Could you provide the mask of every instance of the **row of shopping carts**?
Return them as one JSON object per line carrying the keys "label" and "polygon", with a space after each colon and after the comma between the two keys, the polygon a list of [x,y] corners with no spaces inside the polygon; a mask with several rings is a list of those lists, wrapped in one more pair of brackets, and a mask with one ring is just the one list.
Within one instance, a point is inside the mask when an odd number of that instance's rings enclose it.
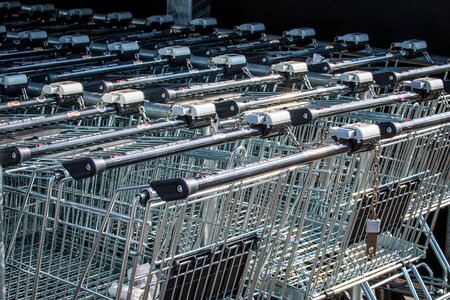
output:
{"label": "row of shopping carts", "polygon": [[[158,15],[138,20],[126,11],[100,15],[87,8],[60,10],[51,5],[25,5],[13,1],[0,3],[4,24],[0,26],[0,146],[1,179],[0,224],[2,239],[0,246],[0,299],[359,299],[407,295],[417,299],[448,299],[450,292],[448,281],[450,266],[433,235],[439,210],[450,205],[450,111],[447,75],[450,64],[427,53],[425,41],[413,40],[393,43],[388,50],[371,49],[367,34],[350,33],[339,36],[331,43],[316,41],[314,28],[293,28],[280,36],[265,35],[263,23],[244,23],[233,30],[218,29],[215,18],[194,19],[188,26],[174,25],[172,16]],[[440,278],[424,261],[427,255],[435,255],[443,269]]]}

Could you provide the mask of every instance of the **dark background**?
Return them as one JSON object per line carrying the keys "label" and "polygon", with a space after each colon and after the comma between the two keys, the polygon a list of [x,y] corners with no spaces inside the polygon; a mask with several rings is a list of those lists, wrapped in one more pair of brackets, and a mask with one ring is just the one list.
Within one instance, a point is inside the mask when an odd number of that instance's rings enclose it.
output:
{"label": "dark background", "polygon": [[[211,15],[217,18],[221,27],[226,28],[231,28],[235,25],[247,22],[264,22],[269,33],[281,33],[285,30],[297,27],[313,27],[316,31],[318,40],[331,40],[337,35],[358,31],[369,34],[372,46],[388,48],[391,42],[415,38],[427,40],[430,53],[450,56],[450,0],[444,0],[328,0],[311,0],[307,1],[295,0],[211,0]],[[166,0],[127,0],[123,1],[87,0],[70,1],[52,0],[29,1],[25,0],[22,3],[54,3],[56,7],[91,7],[97,12],[108,12],[122,10],[128,10],[138,17],[143,17],[155,14],[165,13],[166,5]]]}
{"label": "dark background", "polygon": [[317,38],[323,40],[331,40],[337,35],[358,31],[369,34],[371,45],[383,48],[388,48],[391,42],[414,38],[427,40],[431,54],[450,55],[450,0],[444,0],[352,0],[311,0],[307,1],[291,0],[229,0],[223,1],[213,0],[212,15],[219,19],[219,24],[227,27],[244,22],[256,21],[265,23],[269,30],[275,33],[299,26],[312,27],[316,30]]}

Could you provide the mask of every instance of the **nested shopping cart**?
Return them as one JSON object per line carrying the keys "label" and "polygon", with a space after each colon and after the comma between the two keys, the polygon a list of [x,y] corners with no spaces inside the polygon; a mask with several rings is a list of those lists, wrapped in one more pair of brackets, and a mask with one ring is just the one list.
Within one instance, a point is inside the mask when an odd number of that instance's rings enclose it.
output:
{"label": "nested shopping cart", "polygon": [[[199,259],[195,251],[187,264],[185,258],[178,258],[177,248],[170,244],[154,245],[160,251],[168,249],[160,255],[170,257],[167,270],[161,266],[158,257],[153,256],[147,281],[155,277],[161,280],[160,286],[163,297],[175,299],[192,291],[215,298],[236,297],[265,299],[275,297],[322,299],[332,297],[367,280],[424,257],[428,241],[421,240],[426,229],[423,222],[429,218],[433,225],[434,219],[430,214],[435,208],[435,204],[448,197],[449,167],[448,112],[440,127],[428,118],[397,126],[392,123],[380,125],[381,136],[387,137],[373,152],[348,155],[349,149],[357,150],[360,144],[372,147],[371,143],[372,133],[365,137],[370,139],[353,140],[350,144],[324,146],[303,152],[269,160],[203,177],[193,178],[180,178],[150,183],[151,191],[138,196],[152,200],[152,190],[161,197],[167,207],[183,206],[183,213],[193,211],[189,208],[203,201],[217,201],[220,207],[224,206],[231,207],[231,213],[216,209],[215,219],[220,242],[211,240],[209,257]],[[253,257],[246,266],[247,275],[234,271],[234,264],[225,260],[216,262],[227,265],[219,276],[240,276],[240,285],[223,285],[217,287],[213,277],[191,279],[197,274],[211,273],[217,276],[213,263],[204,266],[204,262],[214,261],[215,247],[221,247],[223,218],[231,221],[225,226],[240,226],[236,219],[239,214],[241,205],[252,205],[257,198],[264,208],[263,217],[257,223],[258,242]],[[366,227],[374,208],[378,219],[378,242],[373,249],[367,237]],[[179,219],[179,213],[175,218],[159,227],[173,228],[174,221],[180,225],[175,232],[182,241],[193,218]],[[260,198],[252,197],[256,191],[267,189],[278,195],[269,202],[261,202]],[[413,135],[406,133],[384,135],[383,130],[397,128],[408,131],[408,127],[416,130]],[[343,143],[348,128],[336,130],[333,135]],[[420,129],[419,123],[425,119],[431,127]],[[246,220],[240,228],[252,224]],[[221,254],[227,256],[226,247]],[[170,228],[166,234],[174,234]],[[351,131],[360,127],[350,127]],[[314,162],[306,166],[301,164]]]}
{"label": "nested shopping cart", "polygon": [[[100,176],[78,181],[67,179],[50,164],[47,173],[38,167],[32,177],[26,167],[11,170],[12,178],[20,178],[17,174],[24,172],[23,194],[14,202],[25,204],[14,209],[22,214],[18,223],[25,234],[13,236],[7,261],[23,283],[9,289],[19,297],[46,295],[55,298],[71,298],[74,292],[79,297],[119,297],[124,290],[139,294],[146,292],[139,288],[132,290],[137,275],[142,280],[139,270],[152,271],[152,275],[147,276],[147,292],[165,295],[168,288],[180,280],[189,282],[195,272],[208,271],[217,281],[201,281],[206,287],[200,292],[217,296],[237,297],[243,293],[281,293],[272,286],[296,287],[300,290],[310,288],[314,284],[297,283],[274,275],[273,266],[287,259],[286,252],[274,258],[272,252],[276,253],[286,239],[275,237],[289,231],[286,226],[294,224],[288,217],[296,198],[307,190],[309,169],[304,167],[290,168],[281,173],[270,173],[247,181],[249,190],[224,186],[209,192],[191,203],[179,203],[149,202],[147,209],[143,208],[135,197],[144,187],[120,188],[127,183],[143,184],[149,181],[181,176],[192,177],[213,173],[217,170],[225,169],[239,160],[239,152],[230,153],[239,147],[234,144],[216,149],[207,149],[184,155],[159,159],[138,164],[121,166],[120,161],[128,155],[138,154],[140,150],[105,152],[120,168],[108,170]],[[333,202],[322,195],[331,196],[328,188],[333,179],[339,182],[353,181],[350,187],[342,188],[342,193],[348,197],[343,203],[352,203],[350,195],[368,189],[367,174],[359,174],[355,167],[362,170],[371,164],[366,152],[353,158],[343,155],[326,159],[319,168],[321,176],[313,186],[322,184],[314,212],[323,218],[315,222],[317,235],[329,232],[321,227]],[[248,161],[294,152],[297,148],[269,140],[248,140],[241,146],[245,146]],[[191,277],[176,277],[170,286],[168,278],[173,275],[171,265],[175,257],[191,271],[192,262],[190,254],[204,258],[202,264],[205,268],[195,267]],[[181,288],[173,288],[168,299],[191,295],[191,290],[181,283]],[[235,249],[229,260],[231,273],[219,273],[226,266],[222,264],[223,250]],[[386,170],[386,185],[407,175],[390,174],[391,168],[382,164]],[[398,158],[393,158],[391,163],[400,162],[411,152],[399,150]],[[397,145],[413,143],[414,139],[408,138]],[[317,242],[307,249],[314,251],[321,244]],[[360,238],[354,237],[352,243],[361,246]],[[234,241],[247,246],[236,249]],[[342,218],[352,214],[344,209]],[[209,258],[204,253],[218,253]],[[270,265],[263,260],[271,256]],[[340,239],[338,234],[331,241]],[[301,229],[298,234],[309,231]],[[236,187],[245,182],[238,181]],[[215,272],[210,266],[216,266]]]}

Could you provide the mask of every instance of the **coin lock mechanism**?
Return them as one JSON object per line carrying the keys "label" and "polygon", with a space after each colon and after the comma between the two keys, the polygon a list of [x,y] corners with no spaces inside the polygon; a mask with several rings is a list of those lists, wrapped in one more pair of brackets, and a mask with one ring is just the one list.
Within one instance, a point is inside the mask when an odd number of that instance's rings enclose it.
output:
{"label": "coin lock mechanism", "polygon": [[42,94],[45,95],[53,96],[58,104],[59,105],[64,107],[68,107],[77,104],[79,99],[83,94],[83,86],[81,83],[72,81],[64,81],[66,82],[61,82],[49,84],[44,86],[42,90]]}
{"label": "coin lock mechanism", "polygon": [[35,29],[37,30],[27,30],[23,31],[11,32],[11,31],[7,33],[7,38],[11,40],[15,45],[34,46],[42,45],[43,43],[47,41],[48,37],[47,33],[46,31]]}
{"label": "coin lock mechanism", "polygon": [[262,23],[252,22],[254,23],[248,23],[242,24],[234,28],[234,33],[238,35],[239,37],[244,38],[250,41],[259,39],[263,37],[265,33],[265,25]]}
{"label": "coin lock mechanism", "polygon": [[62,10],[58,10],[58,18],[66,20],[75,21],[82,21],[87,22],[91,20],[94,14],[93,10],[90,8],[74,8],[76,9]]}
{"label": "coin lock mechanism", "polygon": [[103,20],[105,23],[121,25],[127,25],[131,22],[133,17],[131,12],[125,11],[121,11],[117,12],[113,12],[106,14],[105,18]]}
{"label": "coin lock mechanism", "polygon": [[289,111],[283,110],[282,111],[266,112],[258,112],[246,114],[244,117],[244,121],[251,127],[260,129],[262,133],[261,137],[270,137],[279,135],[285,133],[288,129],[291,124],[291,117]]}
{"label": "coin lock mechanism", "polygon": [[337,81],[339,83],[348,86],[351,90],[352,93],[362,93],[368,91],[374,82],[372,73],[364,71],[350,71],[342,74],[338,76]]}
{"label": "coin lock mechanism", "polygon": [[31,16],[39,16],[43,18],[48,18],[52,16],[55,11],[56,10],[54,5],[52,4],[44,4],[28,5],[24,4],[21,6],[21,10]]}
{"label": "coin lock mechanism", "polygon": [[406,52],[408,54],[404,57],[412,58],[422,56],[427,50],[427,45],[426,41],[413,39],[414,40],[405,40],[407,41],[393,43],[391,47],[391,50],[402,50]]}
{"label": "coin lock mechanism", "polygon": [[275,64],[271,66],[271,70],[276,73],[281,74],[286,77],[285,78],[285,82],[287,83],[291,83],[300,81],[304,79],[308,71],[307,66],[307,64],[303,62],[291,61],[287,61],[289,62],[284,62]]}
{"label": "coin lock mechanism", "polygon": [[115,53],[122,59],[130,59],[135,58],[138,53],[140,48],[138,43],[136,42],[117,42],[113,43],[107,44],[107,50],[111,53]]}
{"label": "coin lock mechanism", "polygon": [[187,63],[187,60],[189,60],[191,56],[191,52],[189,47],[183,46],[172,46],[168,47],[165,47],[158,50],[158,54],[161,58],[168,59],[171,66],[176,66],[183,65]]}
{"label": "coin lock mechanism", "polygon": [[315,42],[316,33],[314,29],[312,28],[303,27],[301,28],[297,28],[289,30],[283,33],[283,36],[290,39],[298,46],[307,45],[312,43]]}
{"label": "coin lock mechanism", "polygon": [[330,135],[335,141],[349,143],[352,148],[352,152],[360,152],[370,150],[380,141],[381,135],[379,127],[375,124],[356,123],[354,124],[347,125],[340,127],[330,127]]}
{"label": "coin lock mechanism", "polygon": [[0,25],[0,42],[4,40],[5,39],[7,34],[7,30],[5,26],[4,25]]}
{"label": "coin lock mechanism", "polygon": [[153,29],[158,30],[166,30],[170,29],[173,25],[174,24],[174,20],[173,16],[169,15],[155,15],[153,16],[147,17],[145,21],[145,25]]}
{"label": "coin lock mechanism", "polygon": [[28,87],[28,77],[24,74],[16,74],[14,75],[0,75],[0,88],[1,94],[9,96],[15,96],[22,93],[22,91]]}
{"label": "coin lock mechanism", "polygon": [[64,46],[74,49],[85,49],[90,43],[90,39],[88,35],[76,34],[74,35],[64,35],[57,38],[52,38],[52,37],[48,39],[48,43],[58,49],[62,48]]}
{"label": "coin lock mechanism", "polygon": [[101,102],[109,104],[115,106],[117,110],[118,114],[122,115],[135,114],[140,113],[140,109],[144,104],[144,94],[142,91],[131,89],[125,89],[123,90],[115,91],[104,94],[101,98]]}
{"label": "coin lock mechanism", "polygon": [[185,120],[187,124],[190,129],[205,127],[213,125],[217,117],[215,105],[212,103],[204,103],[206,104],[184,105],[174,105],[172,108],[172,115],[178,116],[178,118]]}
{"label": "coin lock mechanism", "polygon": [[222,55],[211,58],[211,63],[218,66],[222,67],[224,70],[224,74],[227,75],[231,75],[239,73],[242,73],[242,69],[245,67],[247,63],[246,58],[244,55],[234,54],[224,54],[226,55]]}
{"label": "coin lock mechanism", "polygon": [[343,43],[348,45],[349,47],[347,48],[351,51],[354,51],[358,50],[363,49],[368,45],[369,41],[369,37],[367,34],[363,33],[349,33],[351,34],[346,34],[341,36],[337,36],[335,40],[335,43]]}
{"label": "coin lock mechanism", "polygon": [[9,14],[18,13],[21,9],[22,4],[18,1],[6,1],[4,2],[0,2],[0,13],[5,13]]}
{"label": "coin lock mechanism", "polygon": [[214,32],[217,27],[217,23],[218,24],[216,19],[211,17],[207,17],[203,18],[198,18],[191,20],[189,24],[191,29],[191,31],[202,34],[210,34]]}
{"label": "coin lock mechanism", "polygon": [[442,80],[437,78],[420,78],[410,81],[405,81],[404,84],[406,90],[410,90],[420,95],[422,99],[420,100],[430,100],[438,98],[444,90],[444,84]]}

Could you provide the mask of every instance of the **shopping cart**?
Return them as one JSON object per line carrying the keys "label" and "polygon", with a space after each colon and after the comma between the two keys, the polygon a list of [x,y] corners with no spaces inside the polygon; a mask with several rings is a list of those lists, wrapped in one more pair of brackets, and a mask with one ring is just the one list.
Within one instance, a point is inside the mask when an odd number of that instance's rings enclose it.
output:
{"label": "shopping cart", "polygon": [[[191,205],[218,195],[222,190],[225,194],[218,202],[224,205],[234,205],[253,200],[252,193],[256,185],[258,190],[264,190],[266,174],[271,184],[282,184],[292,198],[286,197],[283,189],[273,189],[278,195],[277,200],[271,199],[285,209],[274,210],[266,203],[263,207],[271,210],[265,216],[271,220],[270,229],[266,234],[260,229],[261,240],[255,257],[254,268],[247,279],[246,297],[254,297],[264,299],[276,296],[322,299],[331,297],[389,269],[424,257],[427,243],[420,240],[425,229],[422,222],[428,218],[434,219],[430,214],[435,203],[449,196],[448,185],[449,179],[448,156],[448,112],[446,120],[441,120],[445,125],[437,126],[431,120],[429,128],[419,130],[420,119],[409,126],[417,131],[413,135],[401,134],[382,142],[379,150],[375,153],[346,154],[349,146],[327,146],[296,154],[196,179],[177,179],[155,182],[149,184],[169,206],[176,200]],[[378,196],[376,208],[379,219],[378,248],[370,256],[366,242],[366,222],[370,216],[375,192]],[[319,160],[307,167],[297,165],[314,160]],[[216,220],[222,220],[223,214],[217,210]],[[296,178],[288,183],[279,178]],[[380,182],[372,185],[373,177],[378,178]],[[358,141],[370,145],[370,139]],[[340,139],[342,134],[336,130],[335,136]],[[410,162],[410,156],[420,158]],[[408,130],[408,124],[402,126],[403,130]],[[162,283],[162,294],[167,285]],[[158,272],[163,272],[155,262]],[[297,193],[291,192],[295,186]],[[181,230],[180,236],[187,231]]]}
{"label": "shopping cart", "polygon": [[[120,213],[124,211],[129,212],[130,207],[130,202],[125,200],[119,200],[119,202],[113,201],[109,201],[112,196],[112,190],[118,187],[125,182],[131,182],[142,183],[149,179],[149,175],[152,178],[159,179],[172,176],[178,176],[175,174],[183,174],[183,170],[184,169],[179,168],[180,166],[190,166],[195,165],[195,159],[188,160],[186,164],[182,163],[184,160],[179,161],[177,157],[174,157],[175,161],[170,161],[166,163],[162,163],[162,167],[156,167],[159,166],[158,161],[148,162],[131,167],[124,167],[117,169],[108,171],[99,177],[91,179],[72,183],[70,180],[69,183],[70,187],[73,183],[74,187],[69,188],[67,187],[59,187],[53,192],[57,199],[59,197],[62,206],[69,205],[74,211],[83,210],[88,210],[90,214],[94,210],[101,215],[92,218],[98,220],[93,222],[98,226],[99,218],[101,218],[105,209],[108,204],[112,206],[112,203],[119,203],[121,204],[110,209],[120,209]],[[71,277],[66,277],[62,281],[74,282],[78,282],[80,286],[83,283],[83,287],[79,291],[87,294],[82,294],[84,295],[95,294],[102,289],[100,285],[105,283],[100,278],[96,277],[98,279],[92,280],[92,285],[90,285],[89,278],[93,278],[94,274],[98,274],[96,269],[92,267],[94,266],[93,261],[96,261],[101,258],[98,257],[99,253],[93,249],[92,244],[89,244],[91,242],[96,242],[92,241],[95,235],[93,234],[96,232],[97,228],[88,232],[92,233],[89,238],[84,239],[84,241],[91,241],[87,242],[91,251],[88,252],[94,257],[89,258],[87,253],[84,253],[83,261],[89,261],[89,264],[87,264],[85,269],[87,273],[85,277],[88,281],[86,282],[82,280],[78,281],[80,277],[77,277],[77,280]],[[279,191],[286,186],[294,186],[290,183],[281,180],[273,182],[273,177],[268,175],[267,182],[271,182],[273,188],[264,189],[259,186],[255,183],[253,192],[245,193],[241,195],[253,195],[255,199],[268,199],[265,201],[270,201],[270,199],[279,199],[274,195],[279,195]],[[270,153],[275,156],[280,154],[294,151],[297,148],[293,147],[288,147],[284,146],[277,151],[273,151],[273,147],[277,144],[266,140],[259,143],[252,141],[256,145],[252,147],[246,147],[249,153],[253,154],[249,157],[256,157],[256,161],[265,156],[260,153]],[[267,220],[268,223],[271,220],[278,220],[286,214],[281,214],[277,217],[266,219],[267,216],[270,216],[270,212],[269,214],[263,205],[262,207],[265,209],[259,212],[260,217],[255,217],[259,214],[253,211],[251,212],[245,209],[241,209],[243,218],[248,220],[243,223],[248,225],[250,227],[244,229],[250,230],[252,226],[257,227],[253,230],[260,231],[260,226],[263,226],[264,222],[261,220]],[[44,262],[47,254],[44,254],[43,250],[41,250],[36,252],[42,256],[36,257],[37,261],[40,261],[40,267],[42,271],[41,273],[46,275],[45,277],[50,274],[49,278],[54,278],[57,282],[59,277],[51,276],[53,272],[49,268]],[[48,206],[44,205],[50,203],[53,196],[50,195],[45,201],[39,200],[40,206],[36,215],[44,214],[47,206],[47,214],[51,211],[53,211],[53,206],[57,206],[54,204]],[[239,236],[238,232],[240,232],[243,236],[247,236],[247,231],[239,228],[235,228],[231,227],[231,228],[225,231],[232,234],[229,238]],[[112,282],[116,280],[120,282],[124,281],[124,273],[126,268],[124,262],[118,265],[122,266],[121,272],[122,276],[116,276],[112,279],[108,277],[108,282]],[[67,217],[70,219],[59,222],[54,222],[65,224],[70,227],[79,228],[79,224],[74,224],[73,220],[71,221],[72,217]],[[201,167],[191,175],[215,172],[210,169],[205,169]],[[138,188],[134,188],[130,189],[126,189],[127,196],[132,198],[127,199],[133,199],[135,194]],[[211,158],[214,151],[207,151],[202,153],[203,155],[200,155],[201,158],[207,157]],[[46,232],[45,236],[42,241],[48,241],[52,240],[53,235]],[[226,197],[230,196],[230,192],[229,188],[225,188],[223,192],[223,196],[221,197]],[[165,240],[168,244],[166,247],[172,251],[176,251],[169,240]],[[45,285],[39,280],[41,286],[47,286],[48,283],[51,287],[55,285],[55,283],[50,283],[46,278]],[[183,243],[188,245],[184,247],[193,247],[192,251],[196,250],[195,245],[190,243],[185,242]],[[220,154],[214,156],[223,160],[223,157],[226,152],[219,152]],[[222,169],[226,168],[227,161],[225,158],[225,162],[222,163],[222,167],[214,168],[215,169]],[[59,216],[54,218],[54,220],[58,220],[62,215],[67,216],[71,215],[71,213],[66,213],[62,214],[59,214]],[[129,228],[131,227],[127,227],[122,233],[129,232],[134,232],[136,231]],[[51,173],[47,173],[47,180],[43,180],[44,182],[48,182],[48,178],[54,178]],[[234,200],[229,203],[234,207],[239,207]],[[105,295],[107,283],[103,287],[103,291],[99,294]],[[232,227],[235,224],[241,224],[243,221],[239,221],[233,222],[231,221]],[[55,265],[55,262],[52,262],[52,268],[61,268],[61,266]],[[142,243],[138,243],[128,242],[132,245],[136,245],[137,248]],[[108,189],[105,191],[106,182],[110,182],[112,185],[108,185]],[[75,276],[80,276],[81,272],[78,268]],[[215,198],[221,195],[216,193],[212,196],[207,196]],[[284,211],[288,208],[284,207],[275,211]],[[106,218],[101,221],[108,223],[111,220]],[[108,269],[114,273],[112,265],[109,265]],[[68,270],[74,270],[74,266],[67,266]],[[135,225],[131,224],[126,226],[140,226],[138,221]],[[183,254],[183,252],[179,253],[175,252],[171,252],[173,255],[178,254]],[[69,242],[67,240],[63,240],[63,244],[67,244]],[[120,249],[128,249],[121,244]],[[324,202],[323,210],[328,209]],[[100,195],[101,193],[106,193],[105,198]],[[183,248],[183,251],[189,251],[189,248]],[[170,215],[179,216],[178,212]],[[223,293],[229,293],[227,287],[225,292],[222,290]],[[137,203],[135,208],[138,212],[139,210]],[[123,205],[129,208],[118,208]],[[121,290],[121,286],[117,286],[117,290]],[[106,239],[105,241],[102,240],[100,244],[106,243]],[[17,261],[21,261],[24,258],[20,257]],[[243,290],[242,284],[238,289]],[[39,231],[39,229],[35,228],[34,231],[35,232]],[[197,234],[188,234],[188,236],[193,236]],[[9,253],[16,253],[19,251],[12,251]],[[230,285],[233,286],[237,285],[237,282]],[[60,212],[61,207],[55,210]],[[219,241],[225,240],[222,236]],[[68,248],[77,248],[72,245]],[[17,262],[13,262],[12,265],[17,265]],[[269,227],[277,225],[274,224],[270,224]],[[286,175],[286,180],[291,177]],[[119,183],[116,178],[121,178]],[[86,213],[88,213],[83,211],[80,216]],[[173,232],[173,227],[168,231]],[[358,183],[362,186],[364,186],[364,183]],[[166,226],[172,226],[168,222]],[[138,265],[144,263],[142,260]],[[160,288],[155,288],[154,291],[158,290]],[[154,176],[164,176],[159,178]],[[292,191],[287,194],[292,195]],[[144,214],[146,210],[140,212]],[[91,218],[86,217],[86,221]],[[36,233],[36,238],[40,235]],[[27,293],[32,293],[29,289]],[[160,161],[164,162],[166,160],[163,159]],[[102,235],[96,235],[99,236],[103,239]],[[36,242],[36,248],[39,243]],[[243,276],[240,280],[243,282]],[[202,161],[199,166],[203,165]],[[216,208],[211,211],[215,212]],[[157,221],[154,225],[159,224]],[[79,229],[85,234],[84,233],[83,229]],[[109,237],[110,233],[105,236]],[[65,182],[64,178],[61,182]],[[287,204],[279,204],[282,206]],[[51,217],[47,220],[51,221]],[[126,220],[130,220],[129,216]],[[272,228],[269,232],[273,232]],[[259,156],[254,154],[259,153]],[[180,169],[174,170],[177,167]],[[40,237],[44,236],[41,233]],[[134,283],[134,280],[129,281]],[[87,289],[86,286],[91,286]],[[158,218],[161,220],[162,216]],[[150,279],[154,282],[156,280]],[[118,159],[120,161],[120,155]],[[14,177],[18,177],[15,174]],[[280,183],[280,186],[276,185]],[[326,189],[322,190],[326,192]],[[192,230],[196,230],[194,227]],[[305,178],[303,177],[303,182]],[[261,192],[263,194],[258,194]],[[64,231],[70,229],[65,229]],[[152,269],[155,267],[153,265]],[[233,288],[232,290],[237,290]],[[230,148],[234,149],[235,147]],[[58,203],[58,200],[55,202]],[[128,255],[123,256],[127,257]],[[156,284],[153,285],[156,287]],[[129,221],[125,223],[129,223]],[[220,224],[216,226],[220,226]],[[64,237],[64,233],[62,233]],[[72,199],[74,200],[67,200]],[[206,154],[208,155],[204,156]]]}

